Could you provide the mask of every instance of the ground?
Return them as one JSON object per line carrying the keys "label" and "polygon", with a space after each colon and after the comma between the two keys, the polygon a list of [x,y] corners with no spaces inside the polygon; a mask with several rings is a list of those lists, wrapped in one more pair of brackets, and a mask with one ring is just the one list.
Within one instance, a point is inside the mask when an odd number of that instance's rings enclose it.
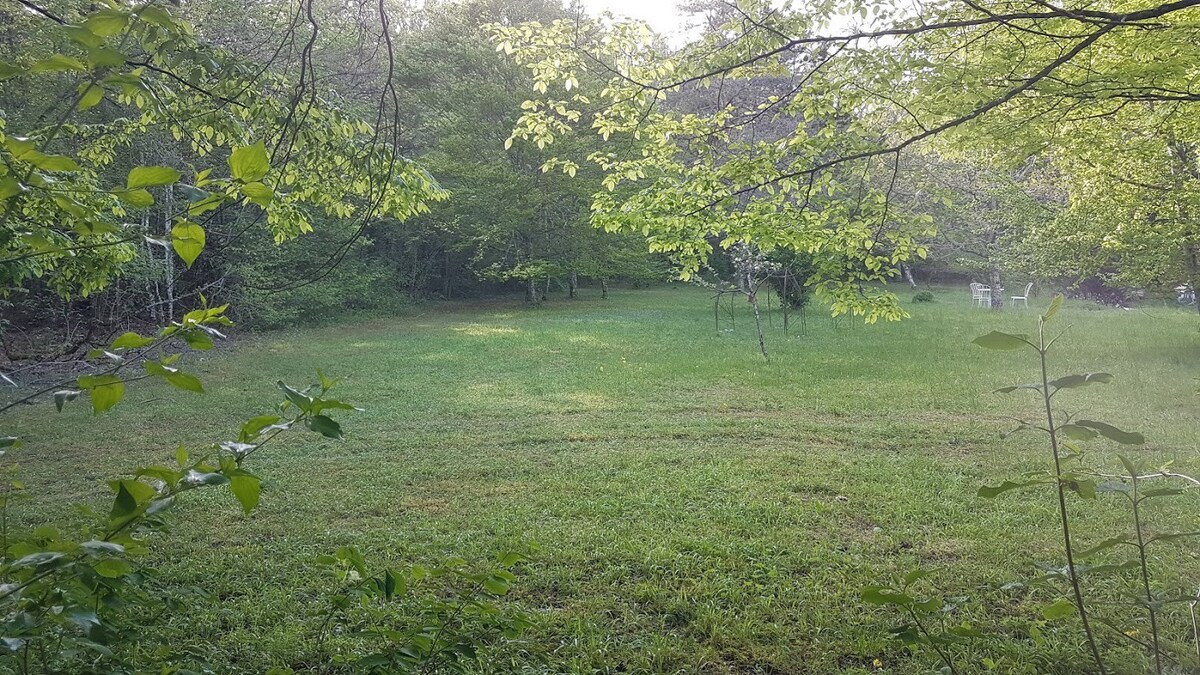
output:
{"label": "ground", "polygon": [[[352,543],[378,564],[432,563],[449,556],[484,561],[500,550],[541,544],[504,605],[530,611],[537,623],[521,644],[505,646],[490,659],[493,671],[762,673],[927,672],[936,662],[929,651],[910,652],[887,636],[899,617],[861,602],[860,589],[921,565],[936,569],[928,588],[978,599],[960,618],[1007,636],[990,647],[957,650],[969,669],[990,658],[999,672],[1088,672],[1074,620],[1044,624],[1045,643],[1028,636],[1042,606],[1060,596],[1046,589],[998,591],[994,586],[1035,576],[1038,562],[1061,558],[1055,501],[1046,489],[978,499],[976,489],[1046,467],[1050,456],[1038,434],[1005,435],[1016,417],[1037,418],[1037,399],[1028,393],[990,394],[996,387],[1035,380],[1032,354],[985,351],[969,341],[990,329],[1030,332],[1038,311],[972,309],[966,289],[939,290],[933,303],[904,303],[914,317],[899,324],[867,326],[809,310],[804,331],[794,314],[788,335],[777,311],[768,332],[769,363],[759,355],[747,306],[717,332],[706,291],[674,286],[553,300],[536,310],[511,302],[422,306],[403,316],[279,333],[245,335],[186,364],[210,390],[204,396],[134,384],[125,403],[95,419],[79,401],[59,415],[50,404],[26,408],[16,418],[23,479],[41,493],[18,517],[33,523],[70,513],[70,502],[108,507],[105,479],[146,461],[169,461],[179,443],[193,447],[233,437],[242,419],[268,410],[280,396],[274,382],[311,383],[316,367],[343,379],[338,393],[365,411],[341,417],[347,438],[339,443],[300,433],[257,456],[253,468],[266,479],[262,507],[246,518],[224,490],[188,498],[171,516],[179,524],[154,542],[153,564],[170,583],[203,585],[217,600],[193,604],[168,626],[177,649],[193,649],[229,670],[310,663],[316,618],[330,585],[315,556]],[[1200,382],[1200,318],[1171,306],[1125,311],[1070,302],[1055,321],[1068,331],[1050,365],[1056,373],[1108,370],[1114,383],[1063,393],[1061,406],[1147,435],[1137,457],[1200,472],[1196,415]],[[1115,496],[1072,501],[1083,546],[1124,531],[1128,515]],[[1153,558],[1163,590],[1200,571],[1194,546],[1161,545]],[[1159,530],[1197,529],[1192,496],[1152,511]],[[1116,445],[1091,442],[1095,461],[1116,469]],[[1184,604],[1171,609],[1172,635],[1190,636]],[[1145,631],[1139,612],[1123,611],[1120,628]]]}

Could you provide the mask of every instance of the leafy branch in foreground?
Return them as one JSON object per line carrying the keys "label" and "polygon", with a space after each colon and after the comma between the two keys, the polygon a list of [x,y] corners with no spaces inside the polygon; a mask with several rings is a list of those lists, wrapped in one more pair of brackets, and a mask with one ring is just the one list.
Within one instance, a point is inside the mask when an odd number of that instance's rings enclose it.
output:
{"label": "leafy branch in foreground", "polygon": [[913,592],[914,585],[922,579],[931,575],[933,571],[919,568],[911,571],[901,579],[897,579],[891,586],[873,586],[865,588],[860,597],[869,604],[896,608],[906,616],[907,621],[891,630],[893,636],[907,645],[924,645],[930,647],[938,656],[949,673],[956,674],[960,672],[947,648],[983,636],[966,621],[950,626],[947,620],[969,599],[965,597],[944,598],[935,596],[920,598]]}
{"label": "leafy branch in foreground", "polygon": [[[1148,643],[1137,639],[1134,631],[1122,628],[1103,616],[1099,621],[1144,649],[1151,659],[1154,673],[1164,673],[1164,661],[1178,661],[1164,643],[1159,617],[1164,605],[1171,602],[1191,602],[1195,597],[1185,593],[1176,598],[1159,597],[1152,588],[1147,549],[1154,543],[1180,540],[1200,535],[1197,531],[1152,535],[1148,534],[1143,507],[1145,501],[1179,495],[1197,486],[1197,480],[1164,468],[1148,473],[1141,462],[1117,455],[1126,473],[1114,476],[1083,466],[1085,453],[1079,443],[1102,437],[1122,445],[1137,446],[1146,443],[1143,434],[1125,431],[1102,421],[1083,419],[1054,409],[1055,397],[1063,391],[1113,382],[1113,375],[1101,372],[1075,374],[1049,379],[1046,356],[1062,334],[1047,340],[1046,327],[1063,305],[1062,295],[1055,298],[1044,314],[1039,317],[1037,337],[996,332],[975,338],[974,343],[988,349],[1008,351],[1030,348],[1038,353],[1041,381],[1036,383],[1007,386],[996,390],[999,394],[1025,390],[1036,392],[1041,400],[1045,426],[1022,422],[1019,430],[1040,430],[1048,436],[1053,462],[1051,472],[1032,472],[1021,482],[1005,481],[1001,485],[980,487],[978,496],[990,499],[1008,491],[1036,485],[1054,484],[1056,492],[1066,567],[1047,569],[1046,581],[1066,581],[1071,589],[1072,601],[1060,600],[1042,610],[1047,619],[1078,613],[1086,636],[1088,647],[1098,672],[1108,672],[1086,608],[1082,579],[1137,570],[1141,596],[1128,603],[1105,603],[1135,607],[1147,613],[1151,633]],[[1097,493],[1117,493],[1127,498],[1131,505],[1132,535],[1111,537],[1085,550],[1076,550],[1067,498],[1068,491],[1088,500],[1097,500]],[[1077,562],[1118,546],[1132,547],[1138,556],[1133,560],[1088,566]],[[1161,478],[1181,480],[1184,486],[1143,489],[1144,481]],[[1107,477],[1121,480],[1100,482]]]}
{"label": "leafy branch in foreground", "polygon": [[28,492],[18,481],[10,480],[0,502],[0,522],[4,522],[0,572],[0,660],[20,672],[78,672],[81,664],[118,657],[117,648],[134,649],[141,639],[136,628],[154,599],[140,590],[147,579],[133,561],[148,552],[146,538],[168,526],[163,516],[184,494],[202,488],[227,485],[245,513],[250,513],[261,501],[261,479],[245,467],[248,459],[284,432],[299,424],[328,438],[341,438],[341,427],[327,414],[334,410],[354,410],[353,406],[326,395],[336,382],[320,375],[320,384],[300,391],[280,382],[284,398],[275,414],[257,416],[244,423],[235,440],[220,441],[194,454],[181,446],[175,453],[175,463],[138,467],[131,478],[108,481],[114,497],[108,514],[92,514],[96,519],[77,536],[65,536],[54,527],[40,527],[27,532],[10,533],[8,507],[13,498]]}
{"label": "leafy branch in foreground", "polygon": [[[481,570],[471,568],[461,559],[449,560],[433,568],[414,566],[401,570],[389,568],[372,573],[358,549],[344,546],[331,555],[321,555],[317,562],[331,571],[341,588],[330,598],[331,605],[321,625],[317,642],[324,643],[333,633],[348,634],[368,641],[363,657],[356,648],[334,657],[335,661],[347,663],[363,673],[467,672],[484,648],[499,639],[514,640],[531,625],[531,619],[521,612],[503,613],[494,600],[507,594],[516,578],[512,569],[529,558],[518,552],[500,552],[495,563]],[[416,593],[418,585],[436,583],[440,585],[429,593]],[[538,548],[530,544],[531,553]]]}

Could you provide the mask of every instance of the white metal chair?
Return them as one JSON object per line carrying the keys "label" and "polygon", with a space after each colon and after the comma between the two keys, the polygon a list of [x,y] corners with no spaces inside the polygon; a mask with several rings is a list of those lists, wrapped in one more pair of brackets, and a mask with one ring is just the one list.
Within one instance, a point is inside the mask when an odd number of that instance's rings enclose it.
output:
{"label": "white metal chair", "polygon": [[1032,281],[1026,285],[1023,295],[1015,296],[1010,296],[1010,298],[1014,307],[1016,302],[1019,301],[1023,302],[1024,307],[1028,309],[1028,299],[1033,285]]}
{"label": "white metal chair", "polygon": [[990,306],[991,302],[991,289],[987,286],[973,281],[970,285],[972,296],[972,302],[977,306]]}

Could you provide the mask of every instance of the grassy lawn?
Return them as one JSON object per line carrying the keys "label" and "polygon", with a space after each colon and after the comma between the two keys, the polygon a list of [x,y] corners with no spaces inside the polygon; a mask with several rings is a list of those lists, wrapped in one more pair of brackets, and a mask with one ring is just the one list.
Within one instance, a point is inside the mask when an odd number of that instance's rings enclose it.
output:
{"label": "grassy lawn", "polygon": [[[1002,437],[1016,415],[1036,420],[1037,402],[1028,392],[989,395],[995,387],[1034,380],[1032,354],[988,352],[969,340],[992,329],[1028,332],[1035,327],[1036,310],[972,310],[965,289],[939,292],[934,303],[909,305],[913,319],[894,325],[837,324],[810,310],[806,334],[783,335],[778,313],[769,334],[770,363],[758,354],[749,309],[739,306],[735,331],[715,333],[709,295],[691,287],[669,287],[553,300],[540,309],[502,303],[417,308],[409,316],[247,337],[188,362],[209,388],[202,408],[194,395],[140,382],[117,409],[96,419],[78,402],[60,415],[49,405],[26,408],[15,418],[24,480],[42,492],[20,517],[37,523],[82,501],[106,510],[109,498],[103,479],[146,461],[169,459],[180,442],[192,446],[233,438],[242,419],[266,411],[277,401],[276,379],[306,385],[317,368],[344,379],[338,394],[366,411],[341,417],[346,441],[324,442],[300,433],[256,457],[255,470],[266,479],[262,507],[246,518],[226,490],[197,495],[175,510],[176,529],[155,541],[154,565],[167,580],[207,587],[220,601],[195,604],[167,626],[180,650],[194,649],[231,671],[315,661],[312,636],[329,582],[314,562],[317,555],[350,543],[381,564],[432,563],[452,555],[475,561],[537,541],[542,548],[503,604],[527,609],[537,621],[522,643],[501,648],[489,661],[492,671],[728,673],[928,672],[936,662],[928,652],[911,653],[887,637],[898,618],[860,601],[861,588],[922,565],[939,569],[930,582],[946,594],[979,597],[963,617],[1010,638],[968,655],[977,668],[986,655],[1000,672],[1089,672],[1075,620],[1047,623],[1044,644],[1029,637],[1027,626],[1056,595],[1046,590],[999,592],[992,586],[1036,576],[1038,561],[1059,561],[1056,505],[1050,491],[1011,492],[993,500],[978,499],[975,490],[1048,465],[1048,452],[1034,433]],[[1051,363],[1057,373],[1105,370],[1116,375],[1113,384],[1063,393],[1064,408],[1147,434],[1148,444],[1131,453],[1199,472],[1200,318],[1172,307],[1127,312],[1069,303],[1057,321],[1071,329]],[[1115,497],[1073,502],[1084,547],[1124,530],[1128,514]],[[1167,589],[1200,573],[1195,544],[1160,547],[1153,561]],[[1155,508],[1149,516],[1164,530],[1200,529],[1191,496]],[[1116,446],[1096,440],[1093,459],[1116,469]],[[1169,612],[1173,635],[1189,635],[1185,606]]]}

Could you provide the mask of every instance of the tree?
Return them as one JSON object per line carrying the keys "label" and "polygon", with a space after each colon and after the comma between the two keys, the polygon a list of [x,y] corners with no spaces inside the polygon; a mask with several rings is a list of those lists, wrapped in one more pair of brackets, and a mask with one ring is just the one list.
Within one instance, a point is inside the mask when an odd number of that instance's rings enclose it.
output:
{"label": "tree", "polygon": [[[247,61],[202,40],[188,23],[154,3],[54,10],[23,1],[20,22],[35,40],[23,41],[0,62],[6,104],[20,99],[11,87],[29,82],[40,91],[66,86],[48,109],[35,114],[27,104],[0,121],[0,298],[7,298],[40,278],[62,296],[89,296],[121,276],[143,242],[177,256],[182,267],[192,267],[208,249],[208,224],[225,211],[253,212],[250,225],[263,224],[279,243],[309,232],[321,217],[368,221],[383,214],[398,221],[427,210],[426,202],[445,196],[429,174],[397,153],[393,105],[383,96],[373,124],[353,116],[319,94],[315,62],[304,56],[297,82],[266,64]],[[7,508],[30,488],[11,477],[15,467],[6,464],[0,502],[5,528],[0,560],[0,666],[15,673],[139,670],[144,623],[159,594],[142,589],[137,557],[149,551],[145,539],[165,528],[165,512],[192,490],[225,485],[246,513],[257,507],[263,487],[247,461],[282,432],[300,427],[334,440],[343,435],[335,413],[355,408],[327,394],[336,382],[319,373],[319,384],[300,390],[278,382],[283,401],[275,414],[254,415],[236,434],[205,447],[175,449],[174,462],[144,466],[128,477],[111,480],[112,508],[70,528],[10,526]],[[200,295],[199,306],[176,317],[168,304],[164,324],[151,336],[129,330],[90,352],[91,370],[0,404],[0,416],[25,403],[52,401],[59,410],[83,398],[98,415],[121,403],[131,383],[155,377],[184,392],[204,393],[204,384],[179,363],[186,349],[207,351],[229,323],[225,305],[211,305]],[[136,155],[143,140],[173,136],[180,154],[161,153],[149,164]],[[0,435],[0,453],[37,439]],[[143,213],[154,207],[170,230],[164,237]],[[310,48],[319,31],[309,8]],[[386,41],[390,40],[387,14],[377,14]]]}
{"label": "tree", "polygon": [[[636,199],[621,202],[597,193],[593,203],[593,221],[611,228],[645,229],[652,248],[675,254],[685,275],[699,268],[708,253],[711,234],[723,242],[751,241],[767,250],[780,246],[829,253],[848,262],[837,276],[818,279],[817,290],[834,300],[834,311],[863,312],[869,319],[903,317],[892,296],[863,288],[892,277],[896,265],[921,252],[913,238],[920,225],[888,208],[902,157],[939,144],[999,151],[1016,167],[1036,152],[1055,160],[1073,149],[1047,143],[1066,124],[1094,124],[1113,131],[1107,138],[1074,134],[1070,143],[1097,143],[1095,151],[1119,155],[1124,149],[1118,138],[1127,108],[1148,107],[1160,112],[1152,120],[1187,119],[1180,111],[1199,99],[1188,74],[1197,57],[1194,0],[1142,6],[1062,6],[1041,2],[949,3],[924,4],[917,16],[899,3],[822,3],[800,12],[778,11],[765,2],[738,3],[734,18],[683,50],[667,54],[643,25],[572,22],[495,28],[498,46],[528,68],[540,97],[530,102],[513,135],[544,146],[586,125],[635,149],[628,154],[598,153],[589,158],[606,172],[608,187],[637,184]],[[671,113],[671,98],[696,87],[713,87],[770,76],[788,79],[792,86],[705,114]],[[1165,143],[1183,143],[1170,157],[1193,157],[1194,123],[1186,120],[1167,128],[1155,156],[1165,158]],[[748,129],[784,116],[803,119],[790,135],[740,141]],[[858,14],[869,25],[831,34],[821,32],[833,17]],[[1171,207],[1173,221],[1191,219],[1192,208]],[[1175,179],[1188,175],[1186,162],[1176,162]],[[593,95],[600,103],[578,123]]]}

